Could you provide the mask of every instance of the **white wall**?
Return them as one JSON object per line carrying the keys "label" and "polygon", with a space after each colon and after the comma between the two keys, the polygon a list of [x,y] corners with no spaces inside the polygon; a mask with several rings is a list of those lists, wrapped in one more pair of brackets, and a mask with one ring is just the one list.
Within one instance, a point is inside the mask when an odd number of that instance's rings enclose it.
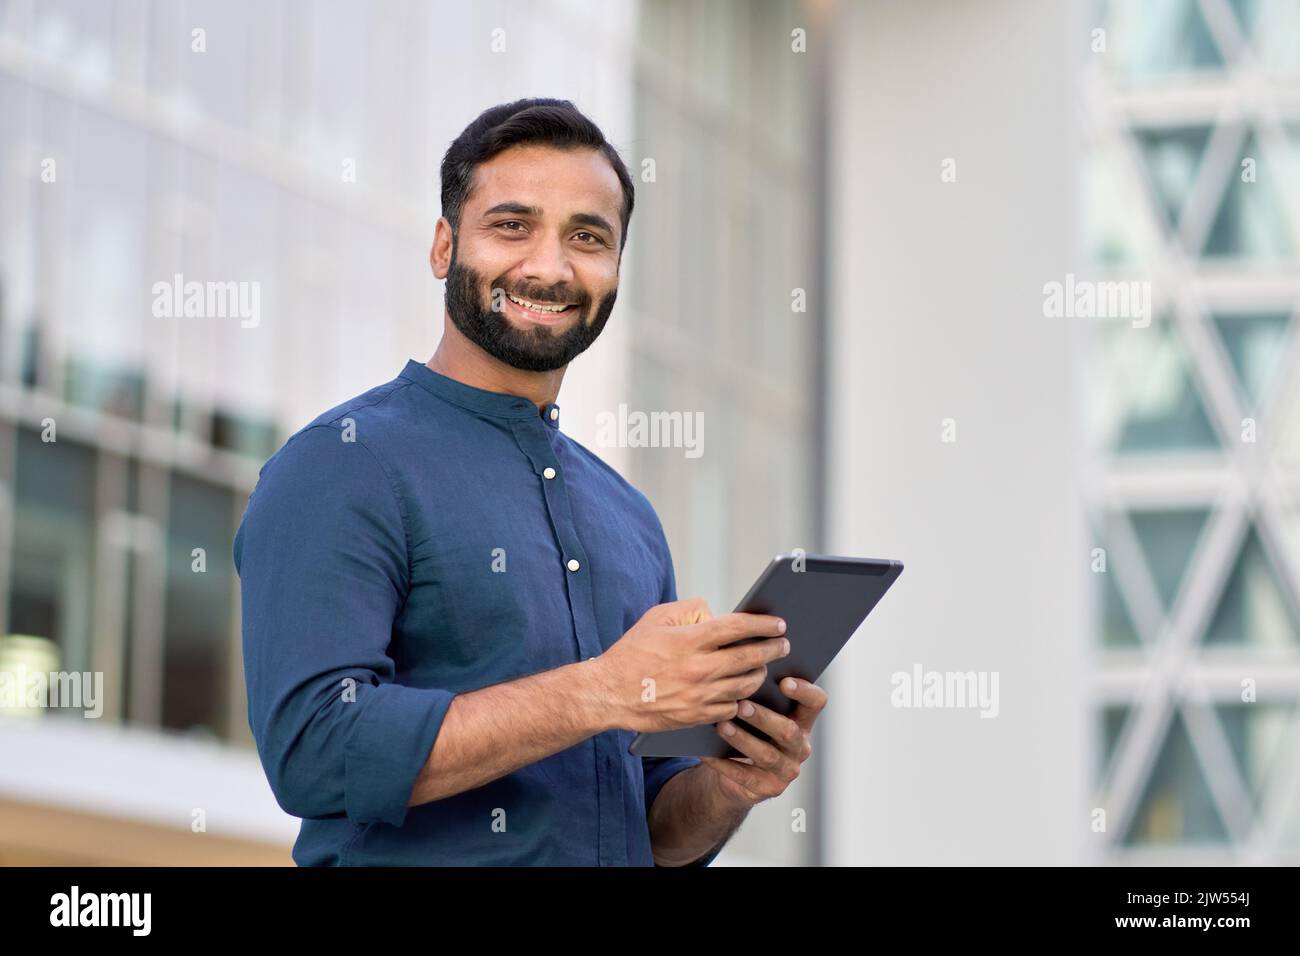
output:
{"label": "white wall", "polygon": [[[827,777],[827,862],[834,864],[1064,864],[1080,860],[1088,835],[1090,757],[1085,691],[1087,546],[1081,507],[1075,367],[1069,328],[1042,315],[1042,285],[1072,268],[1076,228],[1075,63],[1088,38],[1077,4],[1015,0],[967,4],[915,2],[846,4],[834,116],[831,490],[828,539],[832,552],[903,559],[906,572],[827,676],[831,700],[817,753]],[[893,708],[890,676],[917,663],[929,670],[999,672],[1000,714],[983,720],[975,710]],[[943,159],[956,159],[957,182],[940,182]],[[956,443],[941,443],[941,421],[956,419]]]}

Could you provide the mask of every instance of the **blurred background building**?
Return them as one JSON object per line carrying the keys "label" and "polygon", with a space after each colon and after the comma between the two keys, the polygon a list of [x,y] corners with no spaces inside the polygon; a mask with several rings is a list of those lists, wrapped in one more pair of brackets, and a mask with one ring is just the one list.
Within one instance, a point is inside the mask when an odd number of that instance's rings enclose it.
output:
{"label": "blurred background building", "polygon": [[1300,852],[1300,639],[1300,511],[1300,365],[1294,321],[1300,281],[1300,3],[1251,0],[1116,5],[1110,17],[1107,55],[1093,57],[1086,74],[1085,214],[1087,251],[1102,276],[1150,277],[1154,294],[1152,327],[1134,331],[1123,322],[1101,323],[1090,342],[1088,440],[1095,467],[1089,487],[1092,541],[1109,553],[1109,573],[1096,575],[1098,674],[1094,695],[1102,720],[1097,801],[1111,808],[1111,850],[1133,861],[1295,860]]}
{"label": "blurred background building", "polygon": [[[679,590],[728,611],[774,552],[796,549],[903,558],[908,571],[823,681],[833,696],[808,770],[784,796],[759,806],[718,864],[1265,862],[1300,857],[1300,393],[1294,314],[1300,290],[1300,0],[1165,0],[1100,3],[651,0],[444,3],[325,0],[0,0],[0,623],[0,666],[104,673],[104,714],[0,712],[0,863],[286,863],[297,825],[271,797],[247,729],[231,540],[262,461],[315,414],[431,355],[441,326],[441,293],[428,270],[442,151],[483,107],[524,96],[570,97],[603,127],[639,181],[616,319],[565,379],[565,428],[645,491],[660,513],[675,557]],[[1000,674],[1000,714],[892,708],[890,675],[914,667]],[[1151,282],[1152,321],[1046,318],[1044,284],[1070,276]],[[704,452],[600,446],[596,416],[619,407],[704,414]],[[153,284],[185,280],[259,283],[261,319],[155,317]]]}

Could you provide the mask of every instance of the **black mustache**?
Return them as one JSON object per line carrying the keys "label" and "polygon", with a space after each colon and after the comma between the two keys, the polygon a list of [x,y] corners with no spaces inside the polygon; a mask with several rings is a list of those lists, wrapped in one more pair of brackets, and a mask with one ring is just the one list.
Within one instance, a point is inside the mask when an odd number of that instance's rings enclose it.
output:
{"label": "black mustache", "polygon": [[532,294],[527,294],[510,290],[504,290],[507,295],[513,296],[533,303],[542,304],[567,305],[583,305],[586,301],[585,297],[574,300],[569,300],[551,296],[543,296]]}

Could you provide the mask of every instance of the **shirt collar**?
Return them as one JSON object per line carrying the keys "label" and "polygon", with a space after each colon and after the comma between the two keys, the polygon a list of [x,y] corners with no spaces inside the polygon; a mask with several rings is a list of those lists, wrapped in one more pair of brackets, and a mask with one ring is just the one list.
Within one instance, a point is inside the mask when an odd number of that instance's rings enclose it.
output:
{"label": "shirt collar", "polygon": [[516,420],[526,420],[538,417],[549,427],[558,428],[559,403],[547,403],[539,409],[532,400],[522,396],[494,392],[471,386],[436,372],[423,363],[409,359],[399,376],[418,385],[437,397],[470,410],[495,417]]}

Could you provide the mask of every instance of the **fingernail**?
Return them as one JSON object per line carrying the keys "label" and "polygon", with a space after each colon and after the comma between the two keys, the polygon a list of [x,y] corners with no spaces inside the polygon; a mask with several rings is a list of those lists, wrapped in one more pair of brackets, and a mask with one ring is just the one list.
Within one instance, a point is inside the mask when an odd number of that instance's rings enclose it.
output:
{"label": "fingernail", "polygon": [[754,715],[755,710],[754,706],[749,701],[745,701],[740,704],[739,711],[740,715],[747,717]]}
{"label": "fingernail", "polygon": [[782,683],[785,690],[792,692],[797,691],[797,682],[792,679],[789,679]]}
{"label": "fingernail", "polygon": [[735,734],[735,726],[728,722],[722,723],[720,728],[723,735],[729,737]]}
{"label": "fingernail", "polygon": [[784,639],[782,644],[784,653],[788,655],[791,649],[790,643],[788,639]]}
{"label": "fingernail", "polygon": [[778,619],[778,623],[777,627],[779,633],[784,633],[786,629],[786,623],[784,619]]}

